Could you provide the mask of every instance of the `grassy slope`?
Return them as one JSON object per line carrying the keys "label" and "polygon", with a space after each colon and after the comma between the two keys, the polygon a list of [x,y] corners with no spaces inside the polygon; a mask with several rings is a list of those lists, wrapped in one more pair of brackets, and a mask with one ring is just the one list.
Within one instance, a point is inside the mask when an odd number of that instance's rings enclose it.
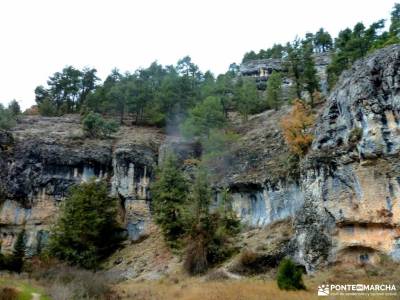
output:
{"label": "grassy slope", "polygon": [[[373,276],[367,274],[364,268],[354,269],[341,267],[318,273],[313,276],[305,276],[304,280],[307,287],[307,291],[283,291],[279,290],[273,278],[250,278],[239,280],[211,281],[205,281],[204,278],[182,278],[181,280],[174,278],[158,281],[145,281],[139,282],[127,281],[119,284],[115,288],[124,299],[159,300],[234,300],[281,300],[297,299],[295,300],[322,299],[317,296],[317,286],[325,283],[350,284],[356,283],[375,284],[387,283],[399,285],[400,277],[400,268],[398,267],[394,270],[384,271],[380,269],[381,273]],[[369,297],[367,298],[373,300],[388,299],[400,299],[400,292],[397,297]],[[335,299],[348,299],[353,297],[345,296],[343,297],[335,297]]]}

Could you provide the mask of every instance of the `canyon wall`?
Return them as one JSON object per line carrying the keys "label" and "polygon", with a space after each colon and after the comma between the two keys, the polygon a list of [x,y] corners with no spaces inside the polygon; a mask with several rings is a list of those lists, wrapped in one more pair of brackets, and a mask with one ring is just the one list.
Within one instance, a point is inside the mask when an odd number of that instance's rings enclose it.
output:
{"label": "canyon wall", "polygon": [[[314,110],[318,117],[314,129],[315,138],[311,149],[298,166],[291,165],[289,150],[285,145],[279,123],[282,118],[292,109],[286,105],[277,111],[271,110],[250,117],[246,123],[231,114],[232,126],[240,137],[228,154],[213,164],[215,199],[217,205],[221,189],[227,188],[232,196],[232,206],[243,223],[251,227],[263,227],[291,217],[295,233],[290,245],[290,254],[309,271],[333,263],[377,262],[383,254],[400,260],[400,163],[399,159],[400,141],[400,46],[392,46],[380,50],[357,62],[342,75],[337,85],[324,103],[320,103]],[[146,127],[122,127],[115,138],[102,140],[85,139],[82,135],[78,115],[55,118],[24,116],[12,132],[0,132],[0,233],[3,251],[10,251],[20,229],[25,225],[28,235],[28,250],[32,255],[46,243],[49,227],[54,221],[71,185],[91,178],[104,179],[109,183],[110,193],[118,199],[129,239],[135,240],[146,234],[151,222],[149,183],[153,180],[156,166],[161,164],[168,150],[174,150],[182,162],[189,177],[192,169],[190,162],[202,154],[199,145],[183,142],[178,137],[166,137],[160,130]]]}

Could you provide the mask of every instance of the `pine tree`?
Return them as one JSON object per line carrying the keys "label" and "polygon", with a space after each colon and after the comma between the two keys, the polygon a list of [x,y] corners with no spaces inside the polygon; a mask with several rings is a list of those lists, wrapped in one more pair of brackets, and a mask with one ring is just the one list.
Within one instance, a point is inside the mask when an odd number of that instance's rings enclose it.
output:
{"label": "pine tree", "polygon": [[281,260],[278,268],[277,277],[277,283],[279,288],[285,290],[295,290],[306,289],[302,279],[302,272],[300,268],[298,268],[292,260],[288,258]]}
{"label": "pine tree", "polygon": [[15,126],[16,124],[15,116],[12,113],[9,109],[4,108],[4,107],[0,102],[0,129],[4,129],[7,130]]}
{"label": "pine tree", "polygon": [[191,275],[200,274],[206,271],[209,267],[208,254],[208,249],[215,227],[213,221],[209,213],[209,208],[211,201],[211,190],[209,186],[207,176],[204,170],[199,170],[196,175],[196,178],[191,191],[190,198],[191,207],[189,208],[188,227],[188,244],[186,249],[184,265],[185,268]]}
{"label": "pine tree", "polygon": [[275,71],[274,70],[270,76],[269,76],[267,84],[266,94],[266,98],[267,106],[276,110],[278,109],[281,103],[282,97],[282,79],[281,74]]}
{"label": "pine tree", "polygon": [[323,52],[321,53],[328,51],[332,48],[333,42],[331,37],[329,33],[327,32],[322,28],[320,28],[318,32],[317,31],[314,37],[314,44],[317,52]]}
{"label": "pine tree", "polygon": [[11,259],[11,262],[10,269],[17,272],[21,272],[23,266],[23,262],[25,255],[26,248],[25,233],[25,229],[24,229],[18,233],[16,241],[14,247]]}
{"label": "pine tree", "polygon": [[288,43],[286,47],[287,51],[287,55],[285,63],[288,69],[288,74],[293,82],[293,86],[292,86],[294,97],[301,98],[303,89],[302,80],[302,57],[300,41],[301,40],[297,39],[292,43]]}
{"label": "pine tree", "polygon": [[257,86],[253,79],[242,79],[238,84],[235,91],[236,95],[235,104],[237,109],[242,116],[247,121],[249,115],[258,112],[263,109],[261,107],[262,102],[258,94]]}
{"label": "pine tree", "polygon": [[163,163],[161,170],[158,172],[156,180],[151,187],[153,209],[156,223],[160,226],[166,241],[170,247],[175,248],[180,247],[181,237],[185,234],[183,210],[188,194],[188,188],[187,183],[180,168],[179,169],[177,158],[172,154],[168,154],[168,155]]}
{"label": "pine tree", "polygon": [[8,109],[13,116],[17,116],[17,115],[21,114],[21,111],[19,103],[15,100],[15,99],[11,101],[8,105]]}
{"label": "pine tree", "polygon": [[108,192],[107,185],[103,182],[97,182],[93,180],[92,181],[75,186],[71,190],[69,195],[65,201],[58,221],[56,225],[52,230],[49,248],[51,254],[58,258],[67,262],[87,268],[96,268],[101,260],[107,256],[116,249],[121,241],[121,229],[116,220],[117,214],[117,200],[108,196]]}
{"label": "pine tree", "polygon": [[304,43],[302,48],[303,52],[302,58],[304,67],[303,68],[303,72],[302,79],[305,90],[309,93],[311,104],[312,108],[314,104],[314,93],[319,90],[319,81],[316,70],[313,55],[313,47],[311,43]]}
{"label": "pine tree", "polygon": [[181,127],[184,136],[189,138],[192,137],[208,137],[211,129],[216,128],[221,128],[226,124],[226,120],[220,98],[215,96],[209,96],[199,103],[191,110],[190,109],[189,115]]}
{"label": "pine tree", "polygon": [[56,116],[57,114],[57,109],[55,105],[48,99],[50,98],[45,98],[38,104],[38,108],[40,115],[45,116]]}
{"label": "pine tree", "polygon": [[103,137],[110,137],[111,134],[117,132],[119,128],[118,124],[113,121],[109,121],[103,118],[99,113],[90,112],[82,119],[82,127],[84,132],[86,136],[90,138]]}
{"label": "pine tree", "polygon": [[239,231],[240,225],[239,221],[233,213],[231,208],[229,195],[223,192],[221,204],[219,208],[215,210],[210,208],[213,195],[207,174],[202,168],[197,172],[190,196],[190,201],[191,205],[188,212],[188,242],[185,255],[184,267],[189,273],[194,275],[205,272],[209,267],[221,262],[230,256],[235,250],[231,244],[232,240]]}
{"label": "pine tree", "polygon": [[392,34],[398,38],[400,37],[400,3],[396,3],[393,8],[392,12],[391,13],[391,23],[389,31]]}

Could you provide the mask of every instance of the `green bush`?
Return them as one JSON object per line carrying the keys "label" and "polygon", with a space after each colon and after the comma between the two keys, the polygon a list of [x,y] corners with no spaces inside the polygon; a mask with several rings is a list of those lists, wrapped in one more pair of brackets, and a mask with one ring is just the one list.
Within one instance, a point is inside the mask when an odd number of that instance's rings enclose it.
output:
{"label": "green bush", "polygon": [[99,264],[100,260],[106,257],[116,249],[122,240],[121,229],[116,220],[117,216],[117,200],[108,196],[108,190],[105,182],[98,182],[92,181],[75,186],[71,190],[61,210],[61,214],[56,225],[52,229],[49,246],[49,250],[50,254],[69,263],[87,268],[96,268]]}
{"label": "green bush", "polygon": [[4,129],[6,130],[11,128],[15,126],[16,125],[16,121],[15,116],[9,109],[4,108],[4,107],[1,103],[0,106],[0,129]]}
{"label": "green bush", "polygon": [[202,139],[203,153],[203,160],[208,160],[217,159],[228,155],[232,150],[233,145],[239,139],[239,135],[233,132],[224,130],[215,129],[211,130],[207,139]]}
{"label": "green bush", "polygon": [[295,290],[306,289],[302,279],[302,270],[296,266],[294,262],[288,258],[284,258],[279,265],[277,275],[277,283],[279,288],[285,290]]}
{"label": "green bush", "polygon": [[58,114],[56,106],[48,99],[46,98],[40,103],[38,105],[39,114],[43,116],[51,117],[53,116],[57,116]]}
{"label": "green bush", "polygon": [[86,136],[93,138],[100,137],[109,137],[113,133],[118,132],[118,124],[113,121],[108,121],[103,118],[99,113],[90,112],[82,119],[83,130]]}

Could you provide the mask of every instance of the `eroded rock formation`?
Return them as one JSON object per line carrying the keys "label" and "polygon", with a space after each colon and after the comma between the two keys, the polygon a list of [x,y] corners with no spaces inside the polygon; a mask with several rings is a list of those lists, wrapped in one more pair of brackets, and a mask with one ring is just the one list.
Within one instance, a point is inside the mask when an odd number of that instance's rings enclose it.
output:
{"label": "eroded rock formation", "polygon": [[116,139],[100,140],[83,139],[78,116],[69,116],[57,118],[33,117],[23,117],[17,127],[13,129],[12,134],[2,132],[0,162],[2,168],[0,185],[2,194],[0,213],[0,237],[3,251],[10,250],[22,225],[26,227],[28,252],[33,254],[46,242],[49,225],[53,223],[57,215],[60,203],[64,200],[71,185],[94,178],[104,179],[110,183],[111,193],[120,199],[125,224],[130,238],[135,239],[146,232],[146,227],[150,219],[148,186],[157,162],[158,149],[163,137],[157,130],[133,127],[127,128],[123,127]]}
{"label": "eroded rock formation", "polygon": [[[287,163],[289,156],[279,125],[281,118],[289,112],[290,107],[284,107],[277,111],[267,111],[251,117],[244,123],[233,121],[233,125],[240,136],[228,155],[213,164],[216,175],[213,181],[217,205],[221,189],[228,188],[232,195],[234,209],[243,222],[253,227],[264,227],[283,220],[293,220],[293,236],[288,247],[292,256],[310,271],[330,263],[376,262],[382,253],[400,261],[400,134],[400,46],[392,46],[378,51],[355,63],[353,67],[342,75],[336,87],[325,102],[316,108],[318,115],[312,148],[296,170],[291,170]],[[107,140],[91,140],[82,138],[78,116],[67,116],[60,118],[24,117],[12,133],[0,132],[0,231],[0,238],[3,242],[3,250],[11,249],[17,233],[24,223],[27,230],[29,251],[33,254],[47,239],[49,226],[57,215],[59,204],[63,201],[70,186],[93,177],[106,179],[110,185],[110,192],[120,200],[127,231],[131,239],[137,239],[145,233],[151,221],[149,205],[150,196],[149,184],[154,176],[155,167],[162,162],[168,149],[173,149],[185,166],[187,173],[191,172],[190,161],[199,157],[201,150],[197,144],[185,143],[178,138],[166,137],[157,129],[136,127],[122,127],[116,138]]]}
{"label": "eroded rock formation", "polygon": [[305,195],[304,206],[298,214],[296,225],[299,248],[298,257],[309,269],[328,262],[359,262],[376,261],[381,254],[389,255],[396,259],[400,259],[400,193],[399,127],[400,99],[400,45],[383,49],[355,63],[352,68],[342,75],[337,86],[328,99],[325,107],[316,125],[315,138],[311,152],[303,164],[302,189]]}
{"label": "eroded rock formation", "polygon": [[[283,89],[286,95],[292,82],[287,75],[288,69],[282,61],[282,59],[266,59],[252,60],[244,63],[240,65],[240,72],[242,76],[252,77],[258,82],[258,86],[263,89],[265,88],[265,83],[273,71],[279,72],[283,74]],[[327,74],[327,67],[331,61],[330,52],[325,53],[315,53],[314,56],[315,67],[320,81],[320,88],[323,93],[328,93]]]}

